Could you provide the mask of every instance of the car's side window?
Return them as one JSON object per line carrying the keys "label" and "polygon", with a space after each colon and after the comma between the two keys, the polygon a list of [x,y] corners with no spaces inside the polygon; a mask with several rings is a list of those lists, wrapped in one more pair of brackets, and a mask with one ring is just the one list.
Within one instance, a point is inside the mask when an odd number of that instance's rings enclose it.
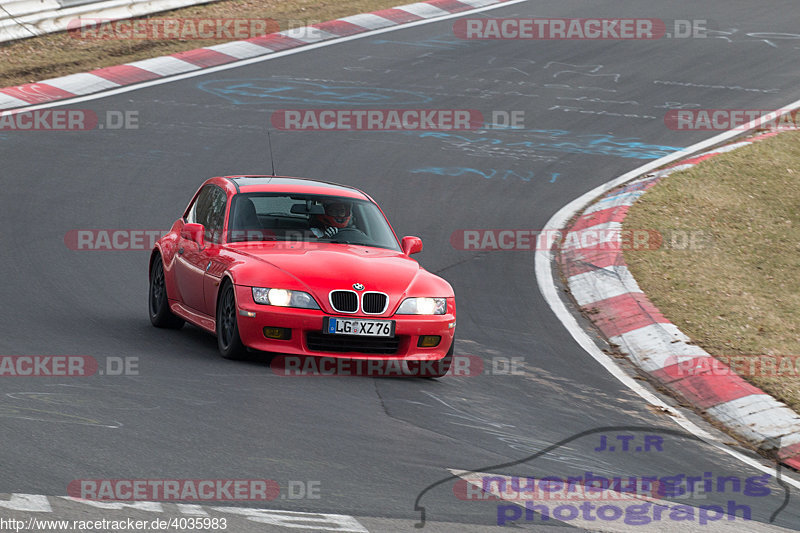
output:
{"label": "car's side window", "polygon": [[209,241],[217,243],[221,242],[222,230],[227,200],[226,193],[219,187],[213,185],[209,185],[202,189],[188,213],[186,219],[186,223],[198,223],[203,225],[205,229],[205,239]]}
{"label": "car's side window", "polygon": [[205,235],[206,239],[217,244],[221,242],[223,226],[227,201],[227,195],[223,190],[217,187],[213,187],[212,190],[209,210],[207,216],[207,221],[205,225],[206,230]]}
{"label": "car's side window", "polygon": [[205,225],[207,219],[211,201],[212,198],[213,186],[209,185],[203,188],[190,209],[186,219],[186,223],[197,223]]}

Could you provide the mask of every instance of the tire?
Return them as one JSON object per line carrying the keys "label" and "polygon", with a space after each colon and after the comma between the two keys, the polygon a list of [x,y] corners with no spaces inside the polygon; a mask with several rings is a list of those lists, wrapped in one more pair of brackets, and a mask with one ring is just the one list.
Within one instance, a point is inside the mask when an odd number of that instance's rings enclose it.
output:
{"label": "tire", "polygon": [[237,309],[233,285],[229,281],[225,281],[218,297],[216,319],[216,331],[219,351],[223,358],[235,360],[244,358],[246,352],[246,348],[243,344],[239,335]]}
{"label": "tire", "polygon": [[453,359],[455,342],[455,337],[454,335],[450,348],[444,358],[436,362],[434,368],[429,371],[422,372],[423,375],[419,376],[431,379],[436,378],[440,378],[446,375],[450,368]]}
{"label": "tire", "polygon": [[174,329],[179,329],[184,325],[185,321],[171,312],[167,295],[162,257],[158,254],[154,259],[150,272],[149,293],[149,314],[152,325],[159,328]]}

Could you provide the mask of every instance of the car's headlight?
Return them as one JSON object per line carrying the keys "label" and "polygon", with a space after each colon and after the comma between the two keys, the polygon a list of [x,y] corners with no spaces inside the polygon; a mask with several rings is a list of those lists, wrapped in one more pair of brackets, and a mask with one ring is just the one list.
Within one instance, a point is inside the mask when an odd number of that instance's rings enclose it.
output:
{"label": "car's headlight", "polygon": [[313,297],[308,293],[301,291],[293,291],[284,289],[252,287],[252,292],[254,301],[259,304],[285,307],[292,307],[310,309],[320,309]]}
{"label": "car's headlight", "polygon": [[436,315],[442,315],[446,313],[446,298],[407,298],[402,303],[398,309],[396,314]]}

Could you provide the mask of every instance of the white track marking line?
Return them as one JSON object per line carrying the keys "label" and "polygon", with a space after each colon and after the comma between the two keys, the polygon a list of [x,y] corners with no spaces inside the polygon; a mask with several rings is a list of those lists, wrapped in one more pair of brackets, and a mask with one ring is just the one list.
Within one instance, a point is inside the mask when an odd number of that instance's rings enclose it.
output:
{"label": "white track marking line", "polygon": [[[613,376],[630,389],[652,405],[666,410],[678,425],[711,445],[744,463],[763,472],[772,474],[773,470],[763,465],[755,459],[748,457],[724,444],[680,413],[673,409],[627,374],[613,359],[604,353],[600,349],[583,329],[561,299],[553,279],[552,265],[554,256],[552,249],[535,251],[535,274],[540,291],[554,313],[579,345]],[[602,194],[626,182],[660,167],[698,153],[720,143],[730,140],[756,125],[761,120],[770,120],[782,114],[776,111],[755,120],[744,127],[722,133],[632,170],[580,196],[556,212],[544,226],[543,232],[562,230],[566,223],[577,213]],[[781,478],[794,487],[800,489],[800,481],[787,476],[785,472]],[[793,109],[800,106],[800,100],[786,106],[779,107],[780,110]]]}
{"label": "white track marking line", "polygon": [[125,65],[136,67],[156,74],[162,76],[169,76],[190,71],[196,71],[201,69],[201,67],[192,63],[168,55],[131,62]]}
{"label": "white track marking line", "polygon": [[245,41],[236,41],[227,43],[205,47],[207,49],[240,59],[246,59],[257,56],[263,55],[265,52],[265,47]]}
{"label": "white track marking line", "polygon": [[381,16],[370,13],[365,13],[363,14],[353,15],[336,19],[337,21],[341,21],[367,28],[371,30],[383,28],[396,25],[396,23]]}
{"label": "white track marking line", "polygon": [[119,83],[113,82],[96,75],[89,73],[79,73],[51,79],[46,81],[46,85],[52,86],[67,92],[80,95],[95,91],[96,86],[102,89],[111,89],[119,87]]}
{"label": "white track marking line", "polygon": [[425,18],[440,17],[449,13],[445,10],[424,2],[409,4],[401,6],[397,6],[396,8],[417,16]]}
{"label": "white track marking line", "polygon": [[[0,106],[4,104],[8,103],[19,106],[20,105],[24,106],[27,105],[26,101],[19,99],[5,93],[0,93]],[[2,110],[6,108],[4,108],[0,107],[0,113],[7,114]],[[27,109],[26,107],[21,110]]]}
{"label": "white track marking line", "polygon": [[312,26],[306,26],[289,29],[277,33],[306,43],[313,43],[325,40],[335,39],[336,35]]}

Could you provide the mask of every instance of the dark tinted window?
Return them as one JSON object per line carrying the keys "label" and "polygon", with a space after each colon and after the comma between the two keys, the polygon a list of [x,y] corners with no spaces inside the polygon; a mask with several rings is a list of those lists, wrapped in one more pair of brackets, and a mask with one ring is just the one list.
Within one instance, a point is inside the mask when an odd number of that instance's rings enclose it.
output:
{"label": "dark tinted window", "polygon": [[211,195],[212,197],[206,223],[206,239],[216,243],[221,242],[227,197],[224,191],[217,187],[213,187]]}
{"label": "dark tinted window", "polygon": [[220,242],[222,233],[225,213],[226,199],[226,195],[224,191],[218,187],[213,185],[208,185],[202,189],[195,202],[190,209],[186,219],[186,223],[197,223],[202,224],[205,228],[205,239],[214,242]]}
{"label": "dark tinted window", "polygon": [[[234,196],[231,208],[229,242],[256,241],[297,241],[357,244],[399,250],[397,241],[388,223],[376,205],[369,201],[345,197],[310,195],[287,193],[241,193]],[[313,231],[326,228],[323,206],[332,203],[345,204],[348,208],[350,215],[345,226],[338,228],[336,233],[328,237],[318,237]]]}
{"label": "dark tinted window", "polygon": [[197,223],[204,224],[207,219],[212,197],[213,186],[210,185],[203,188],[190,209],[186,219],[186,223]]}

